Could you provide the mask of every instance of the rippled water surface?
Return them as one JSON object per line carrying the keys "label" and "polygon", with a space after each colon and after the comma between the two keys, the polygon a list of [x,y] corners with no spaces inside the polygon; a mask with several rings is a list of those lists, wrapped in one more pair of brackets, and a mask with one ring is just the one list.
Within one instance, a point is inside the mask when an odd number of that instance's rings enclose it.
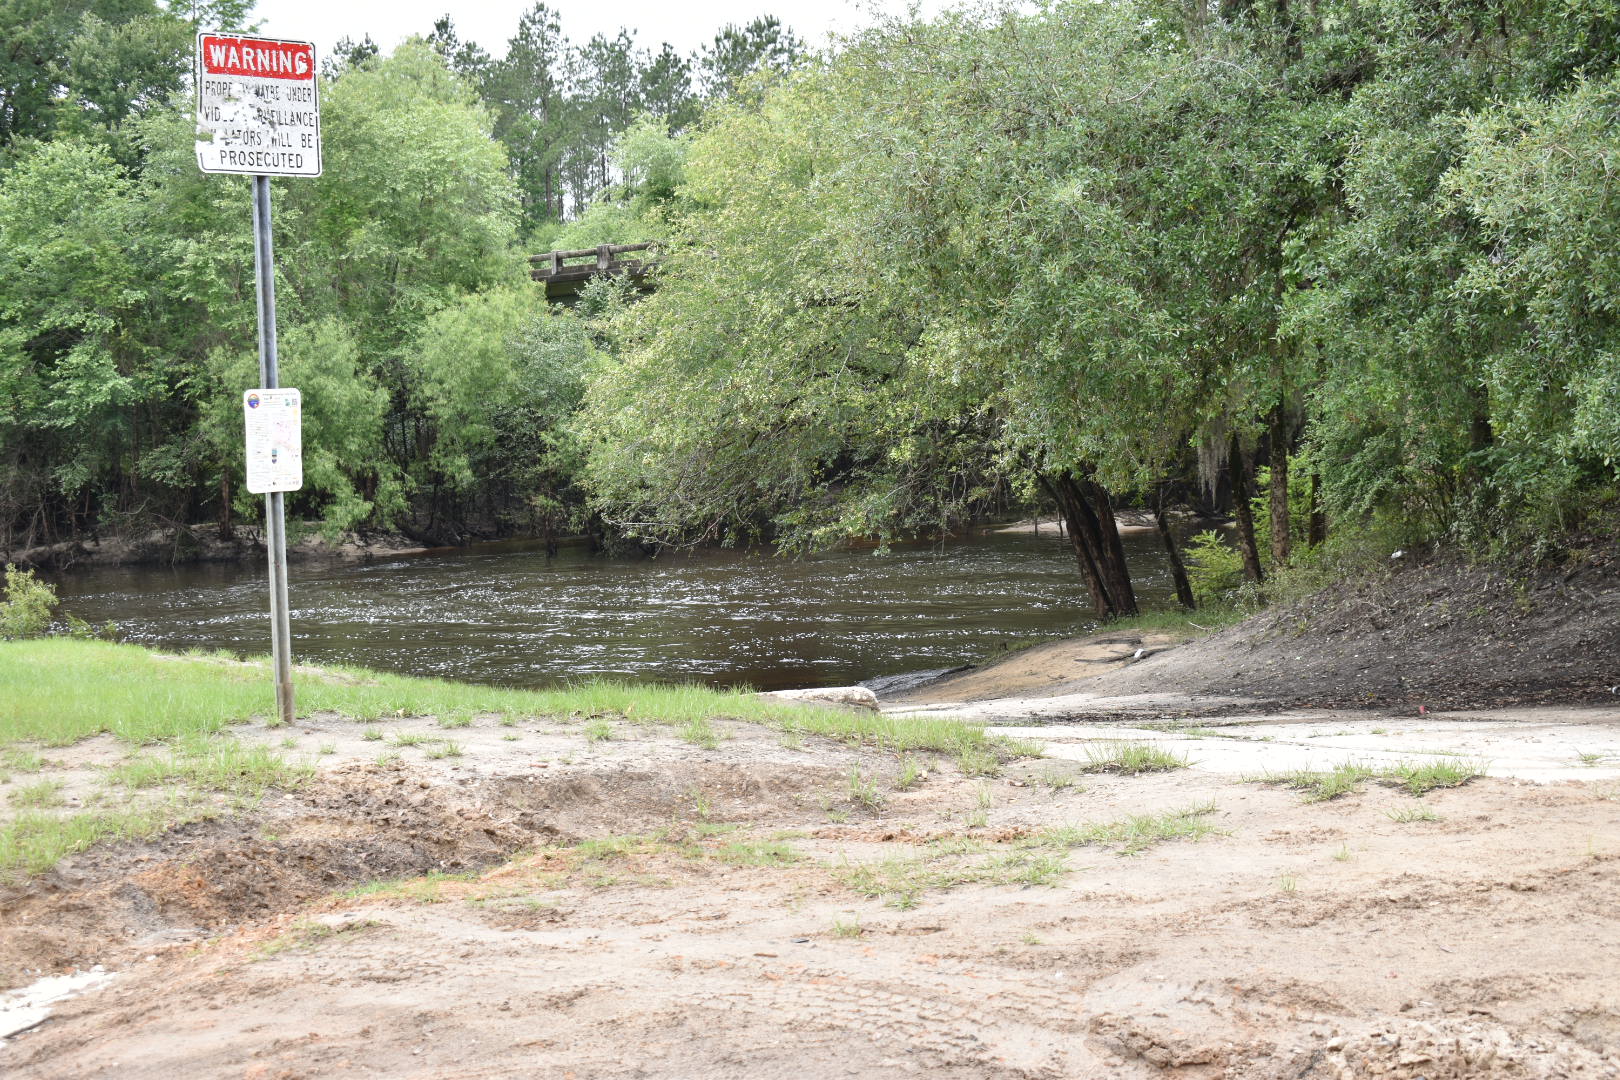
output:
{"label": "rippled water surface", "polygon": [[[884,554],[836,552],[793,561],[759,551],[712,551],[630,560],[601,558],[568,548],[552,559],[534,545],[496,545],[345,566],[295,562],[290,569],[294,657],[301,662],[342,662],[407,673],[534,687],[589,676],[780,688],[847,684],[876,676],[969,663],[1004,642],[1071,633],[1087,625],[1088,607],[1068,544],[1045,530],[1040,535],[1002,534],[947,545],[898,548]],[[255,565],[96,569],[70,573],[57,582],[66,610],[94,622],[114,619],[129,640],[169,647],[214,647],[249,653],[269,652],[265,569]],[[1150,534],[1126,538],[1140,597],[1149,602],[1170,592],[1162,559]]]}

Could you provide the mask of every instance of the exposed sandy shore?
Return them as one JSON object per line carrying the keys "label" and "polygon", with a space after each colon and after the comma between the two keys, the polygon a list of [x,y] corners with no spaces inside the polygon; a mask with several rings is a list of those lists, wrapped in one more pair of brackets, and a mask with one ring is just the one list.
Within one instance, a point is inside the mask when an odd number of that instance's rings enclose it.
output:
{"label": "exposed sandy shore", "polygon": [[[1420,718],[1350,711],[1206,716],[1139,698],[1108,722],[1030,725],[1106,706],[1071,695],[885,706],[987,719],[1043,742],[1047,757],[1013,762],[997,777],[968,777],[943,758],[904,791],[896,756],[733,725],[718,748],[704,751],[653,728],[619,724],[614,741],[588,744],[578,726],[529,723],[515,733],[486,717],[456,733],[463,757],[378,764],[354,722],[318,717],[297,732],[298,751],[318,758],[321,780],[269,803],[250,821],[192,826],[158,842],[86,855],[5,900],[0,961],[60,972],[104,962],[117,973],[0,1048],[7,1077],[815,1077],[926,1074],[953,1077],[1620,1077],[1620,710],[1505,711]],[[1489,777],[1419,797],[1377,782],[1328,803],[1243,778],[1297,765],[1434,760],[1445,755],[1483,759]],[[1069,848],[1054,831],[1179,812],[1212,831],[1140,847],[1121,838]],[[1082,771],[1121,739],[1185,751],[1191,767],[1134,777]],[[383,892],[342,896],[345,887],[373,877],[407,879]],[[86,743],[65,776],[105,749]],[[245,728],[242,739],[280,740],[284,732]],[[433,730],[429,721],[397,720],[391,731]]]}

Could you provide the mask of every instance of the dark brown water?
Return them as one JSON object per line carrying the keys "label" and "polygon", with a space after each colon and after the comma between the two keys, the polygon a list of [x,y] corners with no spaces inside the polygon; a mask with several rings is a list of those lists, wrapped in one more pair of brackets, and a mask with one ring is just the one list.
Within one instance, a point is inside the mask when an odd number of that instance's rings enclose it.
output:
{"label": "dark brown water", "polygon": [[[886,553],[838,552],[794,560],[759,551],[710,551],[631,560],[607,559],[568,549],[552,559],[534,545],[504,544],[345,566],[294,563],[290,572],[294,656],[297,661],[348,663],[399,672],[520,686],[541,686],[588,676],[777,688],[849,684],[873,677],[972,662],[1005,642],[1069,634],[1091,626],[1084,591],[1067,543],[1045,530],[1040,535],[1000,534],[943,545],[896,548]],[[265,567],[257,563],[174,568],[112,568],[77,571],[57,580],[64,610],[96,623],[113,619],[128,640],[171,648],[208,647],[261,655],[269,650]],[[1126,538],[1139,596],[1148,604],[1172,595],[1162,557],[1151,534]]]}

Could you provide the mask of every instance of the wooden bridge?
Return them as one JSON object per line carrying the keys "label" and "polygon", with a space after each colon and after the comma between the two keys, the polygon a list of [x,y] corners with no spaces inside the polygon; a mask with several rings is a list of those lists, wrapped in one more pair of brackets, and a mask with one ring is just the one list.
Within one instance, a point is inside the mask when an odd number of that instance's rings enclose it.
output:
{"label": "wooden bridge", "polygon": [[624,254],[647,251],[655,255],[659,242],[650,241],[635,244],[619,245],[605,244],[592,249],[562,250],[529,257],[532,279],[544,284],[548,301],[572,305],[587,282],[598,276],[622,276],[627,278],[639,292],[649,293],[653,290],[647,276],[657,263],[651,255],[643,259],[623,259]]}

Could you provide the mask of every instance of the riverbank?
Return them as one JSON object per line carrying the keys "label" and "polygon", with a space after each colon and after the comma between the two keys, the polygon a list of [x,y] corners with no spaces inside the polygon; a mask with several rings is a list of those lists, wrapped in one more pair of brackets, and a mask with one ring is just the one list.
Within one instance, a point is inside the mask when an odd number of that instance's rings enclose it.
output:
{"label": "riverbank", "polygon": [[[1402,568],[1221,629],[1204,616],[1147,619],[1017,652],[886,701],[879,713],[784,706],[745,694],[581,687],[554,696],[326,668],[301,669],[305,716],[292,728],[271,728],[263,665],[215,655],[167,656],[93,641],[0,644],[0,705],[9,883],[0,888],[0,969],[14,983],[84,976],[82,995],[50,1006],[0,998],[0,1068],[17,1077],[524,1074],[802,1076],[804,1061],[854,1076],[907,1069],[965,1077],[1620,1077],[1616,916],[1601,899],[1620,891],[1620,709],[1581,696],[1601,681],[1605,652],[1567,683],[1568,701],[1548,702],[1557,674],[1516,669],[1540,626],[1551,649],[1612,634],[1611,575],[1588,567],[1505,590],[1490,571],[1457,567]],[[17,838],[53,836],[40,819],[104,813],[109,799],[135,822],[19,861]],[[1422,697],[1351,708],[1333,687],[1354,685],[1355,705],[1391,671]],[[1392,640],[1429,643],[1415,681],[1399,652],[1373,652]],[[1268,694],[1286,676],[1265,660],[1286,652],[1303,702]],[[1343,656],[1384,657],[1344,684]],[[1400,614],[1428,635],[1391,639]]]}
{"label": "riverbank", "polygon": [[[1,1069],[16,1077],[534,1074],[785,1077],[816,1068],[862,1075],[912,1068],[954,1076],[1613,1076],[1620,1065],[1613,913],[1595,900],[1620,888],[1620,716],[1436,718],[1423,729],[1364,712],[1150,718],[1011,731],[892,703],[880,714],[784,706],[739,694],[581,688],[569,699],[332,669],[299,671],[307,714],[292,728],[266,727],[263,667],[217,656],[171,657],[99,642],[0,644],[8,689],[22,671],[57,683],[5,701],[6,815],[74,815],[106,795],[187,819],[83,844],[0,888],[0,966],[9,984],[84,973],[82,996],[44,1006],[0,999]],[[123,713],[102,716],[63,687],[116,681],[126,689]],[[1569,775],[1527,777],[1526,757],[1567,750]]]}
{"label": "riverbank", "polygon": [[[7,552],[1,560],[21,567],[60,571],[72,568],[229,563],[263,560],[266,556],[260,528],[238,525],[227,537],[216,524],[208,523],[172,529],[155,529],[139,534],[86,537]],[[311,529],[288,545],[289,561],[359,562],[367,559],[424,553],[436,550],[404,535],[390,532],[346,533],[334,539]]]}

